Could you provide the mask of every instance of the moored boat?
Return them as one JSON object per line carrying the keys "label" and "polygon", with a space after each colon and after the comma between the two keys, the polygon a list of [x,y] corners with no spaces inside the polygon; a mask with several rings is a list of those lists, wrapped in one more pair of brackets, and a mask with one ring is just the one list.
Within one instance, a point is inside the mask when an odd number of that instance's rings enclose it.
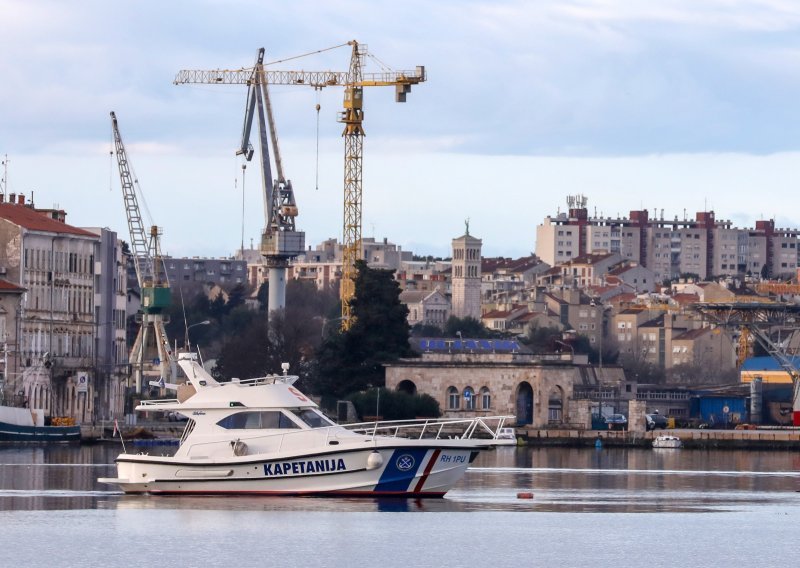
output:
{"label": "moored boat", "polygon": [[682,441],[679,437],[672,435],[660,435],[654,439],[653,444],[653,448],[668,449],[676,449],[682,447]]}
{"label": "moored boat", "polygon": [[38,418],[37,413],[27,408],[20,408],[4,406],[0,406],[0,442],[67,442],[80,441],[80,426],[75,425],[65,426],[44,425],[43,420]]}
{"label": "moored boat", "polygon": [[478,418],[465,420],[439,419],[365,423],[343,426],[330,421],[310,398],[292,386],[298,377],[287,375],[288,365],[284,365],[284,374],[220,384],[200,365],[193,354],[183,353],[177,359],[191,386],[179,387],[176,400],[145,401],[136,408],[141,411],[177,412],[189,418],[177,450],[173,456],[161,456],[123,453],[117,457],[117,478],[100,478],[103,483],[117,484],[125,493],[176,494],[205,494],[324,495],[441,497],[461,478],[480,450],[496,444],[496,438],[507,417]]}

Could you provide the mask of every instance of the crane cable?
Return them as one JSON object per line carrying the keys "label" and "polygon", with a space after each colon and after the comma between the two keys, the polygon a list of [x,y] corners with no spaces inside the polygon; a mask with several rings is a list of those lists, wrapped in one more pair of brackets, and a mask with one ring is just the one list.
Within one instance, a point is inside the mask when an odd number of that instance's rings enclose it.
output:
{"label": "crane cable", "polygon": [[350,44],[348,43],[338,45],[318,50],[290,57],[283,59],[271,61],[262,65],[266,66],[285,62],[304,57],[321,53],[342,47],[348,46]]}
{"label": "crane cable", "polygon": [[321,107],[320,102],[320,98],[321,88],[317,87],[316,89],[316,95],[317,101],[315,106],[317,115],[316,116],[316,152],[315,175],[315,190],[318,191],[319,187],[319,137],[320,115],[320,111]]}
{"label": "crane cable", "polygon": [[242,171],[242,217],[241,240],[241,251],[242,259],[245,259],[244,252],[244,236],[245,214],[245,182],[246,164],[242,163],[241,167]]}

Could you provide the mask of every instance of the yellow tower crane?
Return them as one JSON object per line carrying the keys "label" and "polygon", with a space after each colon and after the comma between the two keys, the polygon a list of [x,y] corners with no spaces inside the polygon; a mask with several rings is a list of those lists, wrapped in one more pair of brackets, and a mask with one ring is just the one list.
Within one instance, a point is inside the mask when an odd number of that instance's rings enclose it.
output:
{"label": "yellow tower crane", "polygon": [[[340,288],[342,304],[342,328],[347,329],[352,325],[351,302],[354,292],[355,262],[361,258],[362,206],[362,172],[364,127],[363,88],[377,86],[395,86],[396,102],[405,102],[411,86],[426,81],[425,67],[418,65],[414,71],[386,71],[366,74],[363,70],[368,51],[366,46],[354,40],[336,47],[347,45],[352,48],[349,70],[345,72],[325,71],[318,72],[298,71],[264,70],[263,78],[267,84],[308,86],[319,90],[326,87],[340,86],[345,88],[343,110],[337,119],[345,125],[343,135],[345,142],[344,182],[343,247],[342,274]],[[174,80],[174,84],[250,84],[254,75],[252,67],[233,70],[181,70]]]}

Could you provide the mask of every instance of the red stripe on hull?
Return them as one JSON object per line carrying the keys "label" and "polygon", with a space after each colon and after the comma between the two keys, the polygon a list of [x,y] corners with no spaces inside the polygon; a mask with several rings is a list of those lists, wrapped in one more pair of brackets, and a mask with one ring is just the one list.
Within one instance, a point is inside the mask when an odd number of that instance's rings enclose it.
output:
{"label": "red stripe on hull", "polygon": [[426,467],[422,476],[414,489],[414,493],[420,493],[422,488],[428,477],[440,454],[440,449],[435,449]]}

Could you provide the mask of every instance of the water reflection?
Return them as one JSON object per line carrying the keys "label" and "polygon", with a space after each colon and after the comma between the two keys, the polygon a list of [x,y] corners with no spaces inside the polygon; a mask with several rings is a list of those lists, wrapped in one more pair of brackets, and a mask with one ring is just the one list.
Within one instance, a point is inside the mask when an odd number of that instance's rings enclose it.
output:
{"label": "water reflection", "polygon": [[[0,448],[0,510],[116,509],[229,510],[233,511],[400,512],[519,511],[591,512],[700,512],[737,510],[767,506],[797,507],[800,503],[797,491],[800,478],[800,457],[791,452],[668,450],[569,448],[501,448],[481,454],[461,482],[443,499],[430,500],[286,497],[177,497],[127,496],[95,481],[98,477],[114,475],[113,461],[119,450],[117,446],[97,445],[93,446],[10,446]],[[533,492],[534,499],[519,499],[518,493]]]}

